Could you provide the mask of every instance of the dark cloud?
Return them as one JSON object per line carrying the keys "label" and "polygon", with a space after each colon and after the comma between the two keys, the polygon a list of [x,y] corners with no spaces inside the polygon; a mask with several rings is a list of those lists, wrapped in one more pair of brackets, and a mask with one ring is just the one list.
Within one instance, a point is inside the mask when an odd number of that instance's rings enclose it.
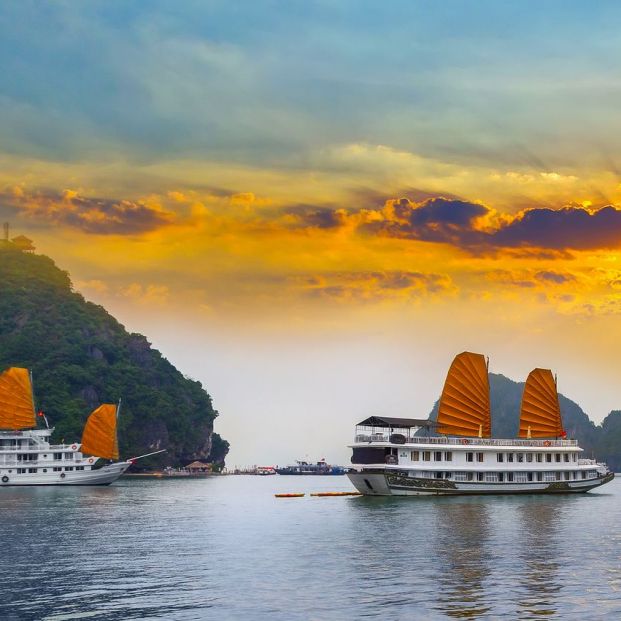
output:
{"label": "dark cloud", "polygon": [[171,223],[174,217],[174,213],[147,202],[116,199],[84,197],[70,191],[62,193],[46,191],[34,193],[26,193],[22,191],[2,194],[1,198],[16,210],[37,220],[67,225],[91,234],[110,234],[127,235],[143,233],[158,229]]}
{"label": "dark cloud", "polygon": [[436,197],[417,203],[407,198],[386,200],[383,209],[373,210],[366,209],[350,211],[325,209],[307,213],[304,217],[307,221],[323,222],[324,227],[341,225],[354,217],[359,231],[366,234],[450,244],[477,254],[506,249],[521,252],[534,251],[546,253],[560,253],[569,259],[568,250],[591,250],[618,247],[621,243],[621,209],[608,205],[594,210],[575,205],[557,209],[536,207],[524,209],[516,215],[500,216],[487,206],[477,203],[444,197]]}
{"label": "dark cloud", "polygon": [[284,210],[284,214],[293,218],[295,225],[301,225],[305,227],[314,227],[324,229],[337,228],[343,225],[346,214],[345,210],[327,206],[319,206],[308,204],[299,204],[287,206]]}
{"label": "dark cloud", "polygon": [[361,230],[371,233],[383,234],[391,237],[395,237],[471,246],[484,244],[486,234],[477,229],[477,220],[490,214],[491,210],[484,205],[442,197],[436,197],[419,203],[415,203],[406,198],[388,201],[381,213],[382,218],[361,224]]}
{"label": "dark cloud", "polygon": [[534,208],[523,212],[491,235],[490,243],[499,246],[528,246],[557,249],[573,249],[580,250],[617,247],[621,244],[621,210],[609,205],[595,211],[589,211],[581,207],[572,206],[557,210]]}
{"label": "dark cloud", "polygon": [[556,284],[563,284],[577,280],[574,275],[567,272],[563,273],[552,271],[540,271],[535,274],[535,278],[539,281],[543,283]]}

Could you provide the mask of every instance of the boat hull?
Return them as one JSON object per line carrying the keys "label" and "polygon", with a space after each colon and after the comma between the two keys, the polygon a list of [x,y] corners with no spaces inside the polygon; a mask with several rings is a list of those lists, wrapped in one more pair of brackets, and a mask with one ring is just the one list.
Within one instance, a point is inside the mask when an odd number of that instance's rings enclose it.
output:
{"label": "boat hull", "polygon": [[513,483],[457,482],[447,480],[411,477],[389,470],[373,469],[347,473],[348,477],[357,490],[364,495],[373,496],[420,496],[465,495],[514,494],[539,494],[584,493],[611,481],[614,477],[613,472],[593,479],[569,481]]}
{"label": "boat hull", "polygon": [[131,464],[130,462],[118,462],[95,469],[79,471],[60,472],[52,472],[14,475],[10,474],[6,474],[0,478],[0,487],[31,486],[96,486],[109,485],[115,481],[128,469]]}

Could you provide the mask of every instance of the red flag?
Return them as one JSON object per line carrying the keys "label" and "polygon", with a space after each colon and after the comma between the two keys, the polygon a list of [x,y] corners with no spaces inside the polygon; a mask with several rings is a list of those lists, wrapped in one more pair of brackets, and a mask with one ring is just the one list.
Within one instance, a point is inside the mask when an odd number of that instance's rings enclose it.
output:
{"label": "red flag", "polygon": [[39,417],[44,417],[44,415],[43,411],[39,411],[38,414]]}
{"label": "red flag", "polygon": [[563,430],[561,433],[561,437],[564,438],[568,437],[567,436],[567,432]]}

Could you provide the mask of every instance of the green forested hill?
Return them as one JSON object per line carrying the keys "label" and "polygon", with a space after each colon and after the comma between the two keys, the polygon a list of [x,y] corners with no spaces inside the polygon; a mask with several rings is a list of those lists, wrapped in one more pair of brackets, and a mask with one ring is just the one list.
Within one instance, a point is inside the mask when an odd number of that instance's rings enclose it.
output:
{"label": "green forested hill", "polygon": [[[564,427],[569,437],[577,439],[588,457],[593,456],[608,463],[611,470],[621,471],[621,411],[612,411],[599,427],[595,425],[578,405],[560,393],[559,400]],[[490,373],[490,395],[492,415],[492,436],[500,438],[517,437],[519,425],[519,416],[524,383],[514,381],[500,374]],[[438,403],[437,401],[429,417],[435,420],[437,416]]]}
{"label": "green forested hill", "polygon": [[74,441],[80,438],[84,423],[90,411],[102,402],[116,402],[122,397],[122,408],[119,424],[120,456],[127,457],[166,448],[168,452],[144,465],[181,464],[197,459],[223,463],[229,444],[213,432],[213,422],[217,415],[210,398],[199,382],[186,378],[139,334],[130,334],[102,307],[86,301],[81,295],[73,291],[69,275],[60,269],[46,256],[23,253],[6,243],[0,245],[0,371],[14,365],[32,369],[37,409],[43,410],[54,427],[56,440]]}

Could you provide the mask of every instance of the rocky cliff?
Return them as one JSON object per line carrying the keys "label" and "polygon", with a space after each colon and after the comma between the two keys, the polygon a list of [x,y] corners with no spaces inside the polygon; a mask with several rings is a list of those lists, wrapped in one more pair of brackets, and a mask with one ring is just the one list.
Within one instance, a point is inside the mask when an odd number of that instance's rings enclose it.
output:
{"label": "rocky cliff", "polygon": [[33,373],[37,409],[43,410],[54,427],[56,440],[73,441],[80,438],[83,425],[90,411],[100,403],[123,401],[119,423],[119,437],[121,456],[128,457],[166,448],[167,454],[147,461],[142,465],[180,465],[196,459],[224,463],[229,444],[212,431],[218,412],[213,408],[211,398],[199,382],[186,378],[139,334],[128,333],[104,308],[89,302],[73,290],[69,275],[58,268],[49,257],[22,252],[6,243],[0,246],[0,369],[15,366],[28,367]]}

